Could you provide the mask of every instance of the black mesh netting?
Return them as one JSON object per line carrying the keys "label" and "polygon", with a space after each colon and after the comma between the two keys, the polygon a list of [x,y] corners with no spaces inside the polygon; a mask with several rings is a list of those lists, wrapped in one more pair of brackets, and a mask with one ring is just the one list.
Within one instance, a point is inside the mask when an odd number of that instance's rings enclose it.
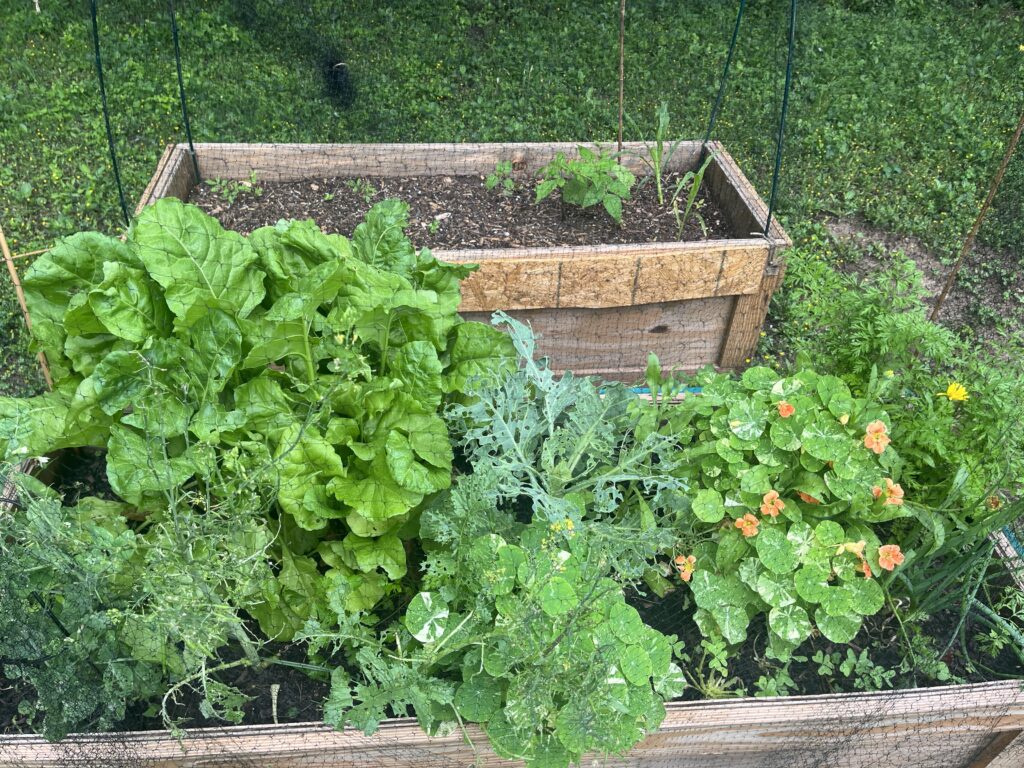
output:
{"label": "black mesh netting", "polygon": [[[785,64],[785,4],[751,4],[745,34],[779,40],[736,54],[740,93],[727,99],[713,141],[700,141],[719,83],[736,7],[719,3],[628,2],[620,136],[619,3],[351,2],[14,3],[4,3],[30,51],[0,95],[21,136],[0,174],[4,230],[32,318],[33,349],[14,314],[2,371],[42,350],[53,389],[31,400],[5,397],[43,389],[33,370],[0,378],[0,714],[0,766],[254,768],[513,765],[601,765],[730,768],[1013,768],[1024,764],[1024,612],[1017,479],[989,466],[961,466],[923,439],[907,447],[907,488],[942,487],[942,497],[919,503],[891,480],[906,466],[869,454],[882,406],[866,405],[896,374],[872,370],[868,396],[835,377],[794,379],[760,367],[733,384],[701,368],[744,369],[753,362],[790,238],[767,212]],[[966,402],[951,385],[945,394],[888,390],[887,406],[927,396],[934,412]],[[829,85],[798,75],[794,99],[810,105]],[[782,420],[806,409],[828,419],[799,433]],[[797,119],[788,141],[814,143],[809,127]],[[842,529],[846,503],[871,510]],[[783,175],[779,210],[798,210]],[[100,110],[96,63],[103,67],[107,115]],[[35,125],[57,111],[50,136]],[[1017,424],[998,424],[1009,445]]]}

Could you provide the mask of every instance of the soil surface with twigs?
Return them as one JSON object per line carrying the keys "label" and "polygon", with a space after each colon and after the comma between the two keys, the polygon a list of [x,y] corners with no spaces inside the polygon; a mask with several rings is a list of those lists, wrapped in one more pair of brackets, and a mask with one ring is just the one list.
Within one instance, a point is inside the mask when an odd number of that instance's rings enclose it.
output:
{"label": "soil surface with twigs", "polygon": [[[653,177],[641,178],[633,190],[632,198],[624,203],[621,227],[598,205],[585,209],[561,203],[558,191],[536,205],[534,179],[517,177],[511,194],[498,189],[487,190],[484,176],[457,176],[381,177],[313,179],[294,182],[244,182],[235,187],[235,196],[219,190],[225,182],[201,184],[194,189],[189,200],[220,220],[225,227],[246,233],[286,218],[311,218],[325,231],[350,234],[374,204],[386,199],[398,198],[410,204],[409,237],[419,247],[449,249],[562,246],[687,241],[727,238],[734,235],[723,211],[702,189],[681,233],[670,201],[680,177],[673,173],[663,180],[664,203],[659,205]],[[679,198],[680,213],[684,212],[688,185]]]}

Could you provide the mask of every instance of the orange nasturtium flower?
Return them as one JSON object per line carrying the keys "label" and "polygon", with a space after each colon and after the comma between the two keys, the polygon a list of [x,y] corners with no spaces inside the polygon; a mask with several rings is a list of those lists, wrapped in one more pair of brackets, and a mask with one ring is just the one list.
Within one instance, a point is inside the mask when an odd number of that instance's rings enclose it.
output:
{"label": "orange nasturtium flower", "polygon": [[880,420],[876,420],[867,425],[866,434],[864,438],[864,445],[876,454],[881,454],[885,448],[891,441],[887,434],[887,426]]}
{"label": "orange nasturtium flower", "polygon": [[872,488],[872,493],[875,499],[880,499],[884,494],[885,500],[882,505],[892,505],[897,506],[903,504],[904,491],[900,485],[894,482],[889,478],[885,478],[886,487],[884,491],[879,485]]}
{"label": "orange nasturtium flower", "polygon": [[806,503],[811,504],[821,504],[820,500],[806,493],[801,491],[797,491],[797,494],[800,499]]}
{"label": "orange nasturtium flower", "polygon": [[783,400],[777,404],[779,414],[783,419],[788,418],[795,413],[795,407],[787,401]]}
{"label": "orange nasturtium flower", "polygon": [[879,566],[885,570],[892,571],[904,561],[904,555],[901,551],[899,545],[889,544],[891,545],[884,545],[879,548]]}
{"label": "orange nasturtium flower", "polygon": [[740,530],[744,537],[752,537],[756,535],[758,531],[759,521],[754,515],[747,513],[741,518],[735,520],[735,527]]}
{"label": "orange nasturtium flower", "polygon": [[869,564],[866,559],[861,561],[860,569],[863,574],[865,579],[869,579],[872,578],[872,572]]}
{"label": "orange nasturtium flower", "polygon": [[685,556],[679,555],[674,560],[675,566],[682,581],[689,582],[694,571],[696,559],[694,555]]}
{"label": "orange nasturtium flower", "polygon": [[764,495],[760,507],[761,513],[774,518],[778,516],[780,511],[785,508],[785,503],[780,499],[778,491],[771,490]]}

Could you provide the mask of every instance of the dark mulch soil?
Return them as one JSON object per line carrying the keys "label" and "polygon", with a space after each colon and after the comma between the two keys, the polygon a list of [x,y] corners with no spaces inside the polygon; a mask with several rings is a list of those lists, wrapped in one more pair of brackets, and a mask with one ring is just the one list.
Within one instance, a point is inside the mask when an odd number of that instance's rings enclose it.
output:
{"label": "dark mulch soil", "polygon": [[[852,642],[846,645],[832,643],[822,636],[812,636],[798,651],[806,660],[793,659],[788,671],[797,688],[793,695],[813,695],[855,691],[854,680],[843,676],[837,668],[829,679],[818,673],[819,665],[810,660],[818,650],[826,655],[837,652],[845,659],[848,648],[857,653],[867,648],[870,660],[884,669],[899,669],[904,660],[898,625],[890,612],[885,610],[865,620],[862,630]],[[677,635],[695,663],[701,658],[701,634],[693,618],[694,606],[677,589],[664,597],[632,595],[629,599],[648,625],[668,635]],[[987,632],[984,628],[969,618],[965,629],[971,660],[987,667],[987,671],[976,668],[968,669],[959,643],[955,643],[943,659],[953,675],[969,683],[985,682],[1002,677],[1023,677],[1024,666],[1008,646],[994,658],[988,657],[977,640]],[[747,640],[739,647],[729,651],[729,674],[736,677],[730,689],[745,687],[748,695],[756,694],[755,682],[762,676],[770,677],[779,666],[779,661],[766,658],[767,628],[763,615],[750,624]],[[933,638],[940,647],[945,646],[959,619],[959,611],[951,610],[931,618],[921,629],[923,636]],[[897,689],[951,684],[929,678],[920,670],[897,674],[893,684]],[[703,697],[696,687],[688,687],[682,700],[698,700]]]}
{"label": "dark mulch soil", "polygon": [[[535,206],[533,180],[518,179],[514,193],[507,195],[497,190],[487,190],[482,176],[423,176],[406,178],[337,178],[284,182],[257,182],[258,196],[253,189],[243,191],[230,203],[207,183],[194,189],[189,200],[220,220],[228,228],[246,233],[282,219],[311,218],[325,230],[349,235],[375,203],[394,197],[410,204],[409,236],[416,246],[438,249],[533,247],[659,242],[727,238],[733,233],[722,209],[702,191],[680,238],[672,207],[658,204],[653,179],[641,179],[634,189],[633,198],[624,204],[623,224],[620,228],[599,205],[586,209],[561,204],[558,192]],[[677,177],[673,175],[663,181],[667,196],[674,191]]]}
{"label": "dark mulch soil", "polygon": [[118,500],[109,483],[106,472],[105,451],[94,448],[77,448],[61,451],[56,458],[44,471],[40,477],[63,496],[63,503],[67,506],[74,506],[82,497],[93,496],[108,500]]}

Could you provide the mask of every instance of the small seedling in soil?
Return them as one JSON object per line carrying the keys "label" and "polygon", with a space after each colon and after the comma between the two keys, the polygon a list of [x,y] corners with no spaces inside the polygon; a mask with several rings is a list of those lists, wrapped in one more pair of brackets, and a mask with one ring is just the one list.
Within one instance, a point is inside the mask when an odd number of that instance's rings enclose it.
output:
{"label": "small seedling in soil", "polygon": [[[697,171],[688,171],[678,182],[671,201],[672,210],[677,222],[677,239],[681,239],[684,229],[689,218],[694,209],[705,172],[716,155],[712,154],[708,157]],[[682,212],[680,210],[679,199],[682,193],[688,186],[688,192]],[[707,232],[707,227],[699,213],[696,214],[706,238]]]}
{"label": "small seedling in soil", "polygon": [[586,208],[600,203],[617,224],[622,225],[622,202],[630,198],[631,190],[636,181],[635,175],[619,163],[614,153],[596,152],[580,146],[578,159],[568,160],[563,153],[558,153],[552,161],[539,170],[539,175],[543,180],[537,187],[535,203],[540,203],[556,189],[560,189],[562,202]]}
{"label": "small seedling in soil", "polygon": [[349,188],[363,199],[366,204],[369,204],[378,191],[373,186],[369,181],[362,179],[352,179],[346,182]]}
{"label": "small seedling in soil", "polygon": [[212,192],[221,198],[228,206],[232,206],[242,192],[247,192],[257,198],[261,196],[263,192],[262,188],[257,185],[257,171],[252,171],[248,179],[244,181],[238,181],[215,178],[206,182]]}
{"label": "small seedling in soil", "polygon": [[512,174],[512,165],[511,161],[501,161],[496,163],[494,171],[486,177],[485,182],[486,189],[493,190],[500,187],[503,195],[507,196],[511,196],[515,190],[515,184]]}

